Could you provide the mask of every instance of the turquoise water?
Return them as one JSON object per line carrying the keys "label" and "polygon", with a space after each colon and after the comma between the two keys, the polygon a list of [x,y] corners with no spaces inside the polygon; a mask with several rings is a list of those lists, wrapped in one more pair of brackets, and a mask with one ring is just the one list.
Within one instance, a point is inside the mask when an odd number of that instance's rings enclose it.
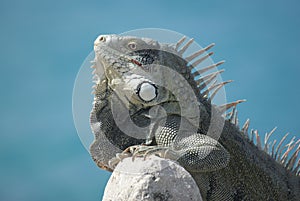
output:
{"label": "turquoise water", "polygon": [[94,39],[101,33],[119,33],[133,29],[148,27],[167,28],[194,38],[200,45],[205,46],[212,42],[216,43],[214,61],[226,59],[224,78],[236,80],[226,88],[227,98],[231,101],[244,98],[249,101],[239,106],[239,115],[242,124],[248,117],[252,120],[251,128],[258,128],[261,134],[271,130],[275,126],[279,126],[273,138],[278,138],[288,132],[300,138],[300,127],[298,117],[300,110],[298,103],[300,98],[299,60],[300,44],[300,29],[299,2],[292,0],[287,2],[277,1],[262,1],[255,0],[250,2],[234,1],[226,2],[222,1],[189,3],[150,1],[67,1],[1,0],[0,5],[0,66],[1,111],[0,116],[0,201],[10,201],[65,200],[63,201],[100,200],[109,174],[97,168],[78,138],[72,119],[72,92],[74,80],[81,64],[92,49]]}

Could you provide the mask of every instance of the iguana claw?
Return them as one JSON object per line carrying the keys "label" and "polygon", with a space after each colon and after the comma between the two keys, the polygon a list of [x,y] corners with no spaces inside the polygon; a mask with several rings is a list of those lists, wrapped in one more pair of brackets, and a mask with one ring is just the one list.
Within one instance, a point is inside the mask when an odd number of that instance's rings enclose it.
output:
{"label": "iguana claw", "polygon": [[134,152],[132,157],[134,161],[135,156],[136,157],[143,157],[144,161],[149,155],[154,155],[158,156],[162,158],[167,158],[175,160],[178,158],[178,154],[169,147],[157,146],[142,146],[144,147],[140,147]]}
{"label": "iguana claw", "polygon": [[143,157],[143,160],[147,160],[145,159],[150,155],[154,155],[158,156],[162,158],[167,158],[175,160],[178,158],[178,153],[177,153],[168,147],[156,146],[136,145],[126,148],[122,153],[117,153],[115,157],[110,160],[109,161],[108,163],[110,168],[113,169],[117,166],[117,164],[123,160],[125,158],[132,157],[132,161],[134,161],[136,157]]}
{"label": "iguana claw", "polygon": [[118,153],[117,152],[116,157],[113,158],[108,161],[108,164],[111,169],[114,170],[115,168],[118,164],[120,162],[125,158],[131,157],[132,155],[131,153],[123,151],[122,153]]}

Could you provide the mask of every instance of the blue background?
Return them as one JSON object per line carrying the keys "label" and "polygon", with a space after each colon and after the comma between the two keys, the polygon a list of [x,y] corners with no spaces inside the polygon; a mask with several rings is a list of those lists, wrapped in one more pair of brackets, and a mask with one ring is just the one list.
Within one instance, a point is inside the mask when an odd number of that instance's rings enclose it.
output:
{"label": "blue background", "polygon": [[0,0],[0,73],[1,77],[0,89],[1,93],[0,106],[0,201],[7,201],[42,201],[62,200],[67,201],[100,200],[109,174],[97,168],[78,138],[72,119],[72,90],[76,75],[83,61],[93,48],[93,42],[97,35],[105,33],[120,33],[133,29],[151,27],[170,29],[194,38],[202,47],[214,41],[217,45],[213,50],[217,53],[212,57],[215,61],[226,59],[226,71],[222,76],[224,80],[231,79],[236,80],[226,88],[227,98],[231,101],[245,97],[249,101],[239,106],[239,115],[242,122],[249,117],[251,121],[251,128],[257,128],[261,134],[271,130],[274,126],[279,126],[273,138],[278,138],[288,132],[300,139],[299,111],[300,87],[299,73],[300,31],[300,4],[298,0],[278,1],[201,1],[184,2],[180,1],[80,1],[72,0],[50,1],[30,0],[26,1],[16,0]]}

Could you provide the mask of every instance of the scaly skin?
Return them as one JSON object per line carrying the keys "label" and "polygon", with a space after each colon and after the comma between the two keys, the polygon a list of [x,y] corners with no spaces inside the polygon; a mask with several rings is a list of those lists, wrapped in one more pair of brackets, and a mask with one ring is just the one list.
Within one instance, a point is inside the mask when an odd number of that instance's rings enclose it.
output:
{"label": "scaly skin", "polygon": [[[110,162],[114,160],[115,155],[127,149],[126,155],[129,151],[138,156],[147,153],[157,153],[164,157],[176,160],[186,169],[190,172],[199,187],[203,200],[297,200],[300,196],[300,180],[296,168],[287,169],[258,147],[253,144],[245,135],[248,123],[242,131],[233,123],[234,112],[228,121],[221,116],[227,109],[236,105],[239,101],[219,107],[213,105],[205,92],[200,93],[201,89],[209,88],[208,84],[216,77],[218,73],[198,79],[194,79],[199,74],[190,70],[195,66],[189,66],[187,61],[182,58],[182,52],[177,50],[181,42],[176,45],[162,44],[150,39],[120,36],[116,35],[104,35],[98,37],[95,42],[95,67],[96,83],[94,105],[91,114],[91,126],[95,136],[95,140],[90,149],[92,157],[99,167],[111,171],[114,167]],[[212,88],[219,88],[220,84]]]}

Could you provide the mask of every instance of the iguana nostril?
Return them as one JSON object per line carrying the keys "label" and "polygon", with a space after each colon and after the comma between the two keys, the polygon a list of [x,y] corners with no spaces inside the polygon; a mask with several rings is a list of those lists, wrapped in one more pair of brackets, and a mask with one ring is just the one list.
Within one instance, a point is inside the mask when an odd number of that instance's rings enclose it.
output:
{"label": "iguana nostril", "polygon": [[103,36],[102,35],[99,39],[100,42],[105,42],[106,40],[107,39]]}
{"label": "iguana nostril", "polygon": [[149,101],[153,100],[157,95],[156,87],[152,84],[147,82],[143,82],[142,85],[141,83],[138,89],[138,96],[143,100],[148,102]]}
{"label": "iguana nostril", "polygon": [[106,42],[107,41],[107,37],[105,35],[101,35],[99,36],[98,36],[94,42],[94,46],[97,46]]}

